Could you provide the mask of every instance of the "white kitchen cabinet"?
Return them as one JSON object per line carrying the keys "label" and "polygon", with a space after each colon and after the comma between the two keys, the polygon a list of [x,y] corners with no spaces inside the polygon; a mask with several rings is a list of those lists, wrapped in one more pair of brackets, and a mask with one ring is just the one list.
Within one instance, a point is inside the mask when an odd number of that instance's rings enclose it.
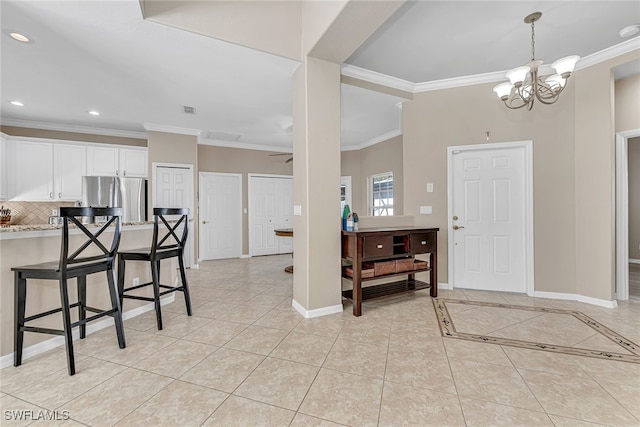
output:
{"label": "white kitchen cabinet", "polygon": [[117,176],[118,174],[119,153],[117,147],[93,146],[86,146],[87,160],[87,175],[92,176]]}
{"label": "white kitchen cabinet", "polygon": [[86,175],[86,148],[81,145],[54,144],[54,199],[59,200],[74,201],[78,201],[82,199],[82,176]]}
{"label": "white kitchen cabinet", "polygon": [[54,199],[53,186],[53,144],[47,143],[20,141],[8,141],[7,148],[8,176],[8,195],[11,200],[38,201],[49,201]]}
{"label": "white kitchen cabinet", "polygon": [[146,178],[148,175],[147,168],[148,170],[148,157],[146,149],[135,149],[119,148],[119,172],[121,177],[139,177]]}
{"label": "white kitchen cabinet", "polygon": [[94,176],[146,177],[147,177],[147,150],[142,148],[141,149],[98,146],[87,146],[87,175]]}
{"label": "white kitchen cabinet", "polygon": [[81,145],[56,144],[47,142],[17,141],[8,141],[7,152],[8,174],[7,185],[7,198],[12,200],[29,201],[71,201],[82,200],[82,176],[86,174],[86,160],[85,147]]}

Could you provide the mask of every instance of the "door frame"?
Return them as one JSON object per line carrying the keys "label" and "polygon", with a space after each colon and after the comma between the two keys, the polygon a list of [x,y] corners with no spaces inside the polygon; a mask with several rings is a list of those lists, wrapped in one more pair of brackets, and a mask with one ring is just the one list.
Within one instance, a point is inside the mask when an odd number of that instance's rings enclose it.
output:
{"label": "door frame", "polygon": [[616,286],[614,298],[620,300],[629,300],[629,249],[628,188],[628,139],[636,137],[640,137],[640,129],[635,129],[616,133],[615,184],[615,195],[616,199],[615,203],[616,235]]}
{"label": "door frame", "polygon": [[247,186],[247,201],[248,215],[247,219],[248,235],[248,240],[249,248],[248,246],[249,257],[253,257],[252,248],[253,239],[251,215],[252,210],[251,191],[251,178],[255,177],[274,178],[280,178],[293,179],[293,175],[263,174],[265,173],[248,173]]}
{"label": "door frame", "polygon": [[183,169],[188,169],[190,173],[192,190],[189,211],[188,221],[195,225],[189,227],[189,238],[187,240],[191,254],[191,263],[187,263],[187,267],[199,269],[197,262],[197,256],[195,252],[195,236],[197,236],[196,230],[198,229],[198,223],[193,219],[198,217],[195,207],[195,189],[194,165],[192,164],[171,163],[163,162],[152,162],[152,183],[151,194],[149,198],[151,201],[149,208],[152,216],[152,210],[155,203],[155,194],[157,174],[157,169],[160,167]]}
{"label": "door frame", "polygon": [[453,152],[505,149],[522,148],[524,156],[523,186],[525,191],[524,198],[524,253],[525,287],[527,295],[534,296],[534,241],[533,208],[534,204],[533,195],[533,140],[528,140],[511,142],[495,143],[485,143],[447,147],[447,195],[448,211],[447,226],[448,248],[448,289],[455,289],[454,276],[453,219],[453,196],[452,192],[454,179],[453,172]]}
{"label": "door frame", "polygon": [[[201,200],[203,200],[203,189],[202,180],[203,176],[231,176],[239,178],[239,197],[238,201],[237,212],[240,218],[239,225],[239,252],[238,257],[241,257],[243,253],[243,224],[242,217],[243,215],[242,210],[243,202],[242,191],[243,185],[241,173],[229,173],[207,172],[199,172],[198,177],[198,195],[199,205]],[[204,240],[199,226],[198,229],[198,236],[199,240],[198,251],[198,262],[202,261],[201,254],[203,253],[202,246]],[[198,213],[198,222],[199,224],[200,211]]]}

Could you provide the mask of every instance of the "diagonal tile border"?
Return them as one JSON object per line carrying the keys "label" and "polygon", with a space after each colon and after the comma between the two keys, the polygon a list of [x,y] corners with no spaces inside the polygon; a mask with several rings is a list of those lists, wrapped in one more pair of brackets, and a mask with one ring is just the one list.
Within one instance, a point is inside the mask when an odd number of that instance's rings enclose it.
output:
{"label": "diagonal tile border", "polygon": [[[452,338],[523,348],[559,353],[578,356],[582,356],[621,361],[640,364],[640,347],[626,338],[578,311],[548,308],[523,306],[507,304],[438,298],[433,298],[433,303],[442,336]],[[456,331],[453,321],[446,306],[446,302],[466,305],[520,310],[547,313],[561,314],[571,316],[593,329],[603,336],[614,342],[627,352],[620,353],[564,346],[504,338],[487,335],[465,333]]]}

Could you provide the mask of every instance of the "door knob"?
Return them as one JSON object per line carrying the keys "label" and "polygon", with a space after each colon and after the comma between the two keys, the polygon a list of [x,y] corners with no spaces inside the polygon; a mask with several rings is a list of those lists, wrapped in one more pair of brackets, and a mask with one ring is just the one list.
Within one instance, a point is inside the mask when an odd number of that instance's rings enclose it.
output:
{"label": "door knob", "polygon": [[453,225],[453,230],[463,229],[465,227],[463,226]]}
{"label": "door knob", "polygon": [[203,219],[202,223],[205,224],[209,223],[207,222],[209,221],[204,221]]}

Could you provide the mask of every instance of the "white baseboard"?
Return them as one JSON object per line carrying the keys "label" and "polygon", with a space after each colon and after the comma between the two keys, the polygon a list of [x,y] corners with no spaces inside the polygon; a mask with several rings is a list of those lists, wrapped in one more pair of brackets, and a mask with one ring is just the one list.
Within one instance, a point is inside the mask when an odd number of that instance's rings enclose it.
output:
{"label": "white baseboard", "polygon": [[640,259],[631,259],[630,257],[629,262],[629,263],[636,264],[640,264]]}
{"label": "white baseboard", "polygon": [[577,295],[577,301],[579,302],[583,302],[589,304],[603,307],[608,308],[617,308],[618,306],[617,301],[615,300],[611,300],[611,301],[593,298],[580,295]]}
{"label": "white baseboard", "polygon": [[342,312],[343,308],[342,304],[331,306],[321,308],[312,310],[307,310],[300,304],[296,301],[292,300],[292,307],[306,318],[313,318]]}
{"label": "white baseboard", "polygon": [[247,254],[243,254],[239,257],[240,259],[251,258],[251,255]]}
{"label": "white baseboard", "polygon": [[534,291],[534,292],[533,296],[537,298],[559,299],[560,300],[569,300],[576,301],[577,299],[577,295],[575,294],[563,293],[549,292],[539,291]]}
{"label": "white baseboard", "polygon": [[[23,349],[23,362],[27,360],[64,344],[64,336],[58,336],[53,338],[46,340]],[[87,336],[102,329],[113,326],[114,322],[113,318],[109,317],[98,321],[87,324],[86,332]],[[123,313],[123,320],[127,320],[142,314],[146,312],[154,310],[154,304],[150,303]],[[0,370],[9,366],[13,366],[14,360],[14,352],[0,357]],[[173,294],[161,299],[161,305],[165,305],[171,303],[175,300],[175,294]],[[75,328],[73,332],[73,340],[79,339],[79,329]]]}
{"label": "white baseboard", "polygon": [[607,308],[614,308],[618,307],[616,300],[608,300],[598,299],[577,294],[562,293],[535,291],[533,296],[539,298],[544,298],[564,300],[569,300],[576,301]]}
{"label": "white baseboard", "polygon": [[453,289],[452,288],[448,283],[444,282],[438,282],[438,289],[449,290]]}

